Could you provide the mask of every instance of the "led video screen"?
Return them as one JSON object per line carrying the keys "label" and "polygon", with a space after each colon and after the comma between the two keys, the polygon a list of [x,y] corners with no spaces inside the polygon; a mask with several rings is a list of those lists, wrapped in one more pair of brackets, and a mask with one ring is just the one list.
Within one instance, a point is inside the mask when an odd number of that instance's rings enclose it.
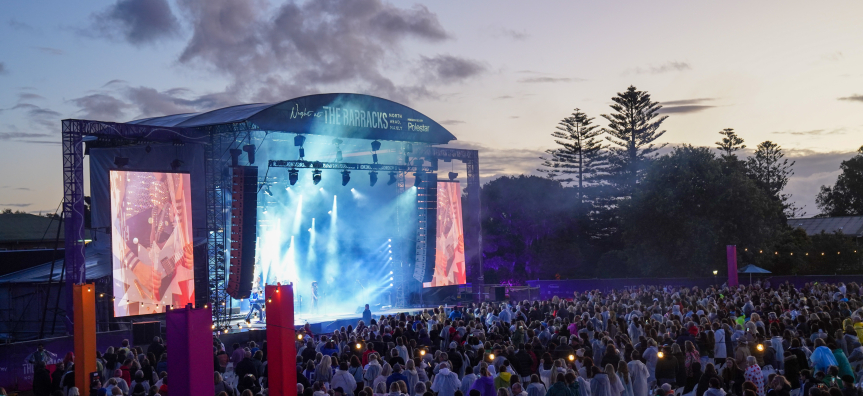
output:
{"label": "led video screen", "polygon": [[432,287],[454,285],[461,285],[466,283],[465,257],[461,196],[460,182],[437,182],[437,215],[435,245],[436,249],[433,280],[427,285]]}
{"label": "led video screen", "polygon": [[190,303],[194,304],[194,280],[190,175],[185,173],[146,172],[111,170],[110,174],[111,234],[114,310],[115,317],[120,317],[165,312],[168,306],[183,307]]}

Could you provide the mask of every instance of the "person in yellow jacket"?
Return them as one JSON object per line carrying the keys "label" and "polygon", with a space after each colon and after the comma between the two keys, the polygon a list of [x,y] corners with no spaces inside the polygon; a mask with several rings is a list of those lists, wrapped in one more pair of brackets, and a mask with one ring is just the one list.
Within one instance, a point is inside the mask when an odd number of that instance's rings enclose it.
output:
{"label": "person in yellow jacket", "polygon": [[508,360],[504,360],[500,367],[500,371],[494,380],[494,385],[496,389],[504,388],[509,389],[512,375],[509,371],[509,367],[510,363]]}

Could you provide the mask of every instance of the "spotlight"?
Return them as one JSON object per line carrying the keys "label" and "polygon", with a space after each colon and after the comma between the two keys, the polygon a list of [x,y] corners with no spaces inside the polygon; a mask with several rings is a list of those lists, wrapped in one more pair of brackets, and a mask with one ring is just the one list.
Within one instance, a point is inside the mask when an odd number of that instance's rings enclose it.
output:
{"label": "spotlight", "polygon": [[321,172],[321,170],[317,169],[316,168],[313,172],[313,182],[316,186],[319,182],[320,183],[322,177]]}
{"label": "spotlight", "polygon": [[756,348],[759,352],[763,352],[764,350],[764,345],[762,344],[758,344],[757,343]]}
{"label": "spotlight", "polygon": [[421,172],[416,172],[415,174],[414,172],[415,180],[414,187],[419,187],[423,181]]}
{"label": "spotlight", "polygon": [[388,239],[388,242],[391,242],[391,239]]}
{"label": "spotlight", "polygon": [[290,169],[289,172],[289,179],[290,185],[295,185],[298,180],[298,170],[294,169]]}
{"label": "spotlight", "polygon": [[242,153],[242,150],[238,149],[229,149],[232,161],[232,166],[236,167],[239,163],[239,157]]}
{"label": "spotlight", "polygon": [[389,256],[388,261],[391,261],[392,259],[392,257],[390,257]]}
{"label": "spotlight", "polygon": [[390,271],[391,276],[393,273],[393,271]]}
{"label": "spotlight", "polygon": [[489,360],[492,361],[495,359],[495,355],[492,353],[491,352],[488,356]]}
{"label": "spotlight", "polygon": [[391,248],[391,245],[388,245],[388,248]]}
{"label": "spotlight", "polygon": [[390,287],[394,286],[393,285],[393,283],[390,283]]}
{"label": "spotlight", "polygon": [[381,146],[381,142],[380,142],[376,140],[372,142],[371,143],[372,151],[376,151],[380,150]]}
{"label": "spotlight", "polygon": [[301,147],[303,146],[306,139],[307,138],[303,135],[296,135],[294,139],[294,143],[295,147]]}
{"label": "spotlight", "polygon": [[657,357],[660,358],[660,359],[664,357],[664,353],[660,351],[660,352],[657,353]]}
{"label": "spotlight", "polygon": [[423,350],[419,350],[421,351],[419,352],[421,356],[425,356],[426,352],[426,350],[422,349]]}
{"label": "spotlight", "polygon": [[571,353],[568,357],[569,362],[570,361],[574,361],[575,360],[575,356],[572,354]]}
{"label": "spotlight", "polygon": [[458,173],[456,172],[449,172],[448,174],[449,180],[453,181],[454,180],[458,177]]}
{"label": "spotlight", "polygon": [[298,334],[297,337],[298,340],[302,340],[303,338],[303,334]]}
{"label": "spotlight", "polygon": [[378,180],[378,173],[374,171],[370,171],[372,172],[369,172],[370,186],[374,187]]}
{"label": "spotlight", "polygon": [[387,183],[387,185],[391,185],[395,183],[396,183],[397,179],[396,178],[397,173],[395,172],[390,172],[389,175],[389,180]]}
{"label": "spotlight", "polygon": [[356,344],[356,349],[359,350],[362,348],[362,345],[359,343]]}
{"label": "spotlight", "polygon": [[266,184],[264,190],[265,194],[266,194],[271,197],[273,196],[273,193],[271,192],[269,184]]}
{"label": "spotlight", "polygon": [[346,170],[345,169],[342,173],[341,171],[342,177],[342,185],[345,186],[350,182],[350,171]]}
{"label": "spotlight", "polygon": [[255,145],[244,145],[243,148],[243,152],[244,150],[247,154],[248,160],[250,165],[255,163]]}
{"label": "spotlight", "polygon": [[391,276],[389,280],[392,281],[395,279],[392,277]]}
{"label": "spotlight", "polygon": [[114,156],[114,163],[116,167],[121,168],[127,166],[129,162],[129,158],[125,157]]}

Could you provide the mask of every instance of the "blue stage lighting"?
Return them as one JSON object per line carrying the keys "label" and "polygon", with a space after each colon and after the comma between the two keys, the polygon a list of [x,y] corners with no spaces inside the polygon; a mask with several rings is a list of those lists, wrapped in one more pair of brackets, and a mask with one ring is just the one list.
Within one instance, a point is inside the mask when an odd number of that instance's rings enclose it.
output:
{"label": "blue stage lighting", "polygon": [[395,183],[396,183],[397,179],[396,180],[397,173],[395,172],[390,172],[389,175],[389,180],[387,183],[387,185],[391,185]]}
{"label": "blue stage lighting", "polygon": [[372,172],[369,172],[370,184],[372,187],[377,183],[378,179],[378,173],[374,171],[370,171]]}
{"label": "blue stage lighting", "polygon": [[316,186],[319,182],[320,183],[322,177],[321,172],[321,170],[317,169],[316,168],[313,172],[313,182]]}
{"label": "blue stage lighting", "polygon": [[414,187],[419,187],[423,181],[421,172],[416,172],[415,174],[414,172],[415,180]]}
{"label": "blue stage lighting", "polygon": [[346,170],[345,169],[342,173],[341,171],[342,177],[342,185],[345,186],[350,182],[350,171]]}
{"label": "blue stage lighting", "polygon": [[290,169],[289,172],[289,179],[290,185],[295,185],[298,180],[298,170],[294,169]]}

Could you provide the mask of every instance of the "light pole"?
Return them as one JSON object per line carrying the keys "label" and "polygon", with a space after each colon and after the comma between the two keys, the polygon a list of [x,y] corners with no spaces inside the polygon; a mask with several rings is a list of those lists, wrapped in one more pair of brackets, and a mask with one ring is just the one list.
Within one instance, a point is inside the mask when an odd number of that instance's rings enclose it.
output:
{"label": "light pole", "polygon": [[715,285],[717,281],[718,270],[713,270],[714,280]]}

